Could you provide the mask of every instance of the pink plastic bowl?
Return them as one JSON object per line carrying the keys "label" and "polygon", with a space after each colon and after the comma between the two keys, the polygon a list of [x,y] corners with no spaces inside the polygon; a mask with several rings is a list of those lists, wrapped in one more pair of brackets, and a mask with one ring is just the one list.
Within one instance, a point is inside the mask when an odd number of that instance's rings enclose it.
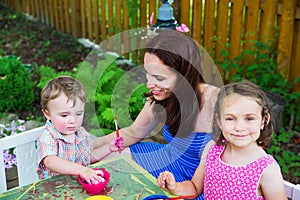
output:
{"label": "pink plastic bowl", "polygon": [[104,169],[102,168],[94,168],[94,170],[102,170],[104,175],[103,174],[103,179],[104,177],[105,181],[98,184],[88,184],[87,182],[83,180],[78,176],[78,180],[79,182],[84,188],[87,192],[87,193],[95,195],[95,194],[99,194],[105,187],[108,183],[110,179],[110,173]]}

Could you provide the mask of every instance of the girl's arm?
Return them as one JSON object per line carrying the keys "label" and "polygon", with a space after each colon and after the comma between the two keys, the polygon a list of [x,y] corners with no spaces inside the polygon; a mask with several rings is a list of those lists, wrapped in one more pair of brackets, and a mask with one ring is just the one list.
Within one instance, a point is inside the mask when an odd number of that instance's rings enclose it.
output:
{"label": "girl's arm", "polygon": [[206,158],[209,148],[215,143],[211,140],[206,146],[202,154],[200,163],[194,174],[192,180],[188,181],[180,182],[176,182],[174,177],[172,173],[167,171],[160,174],[157,180],[157,185],[167,192],[170,192],[176,195],[192,195],[196,197],[197,197],[203,193],[204,188],[205,168]]}
{"label": "girl's arm", "polygon": [[[152,113],[152,109],[153,105],[150,105],[150,101],[146,101],[146,102],[143,108],[137,117],[133,124],[128,127],[123,128],[119,130],[120,135],[124,140],[124,147],[127,147],[138,142],[139,141],[143,139],[159,124],[157,120],[155,120],[153,115]],[[116,136],[116,132],[113,132],[109,134],[101,137],[96,138],[94,141],[95,148],[101,147],[102,146],[108,143],[113,140]]]}
{"label": "girl's arm", "polygon": [[281,200],[287,200],[286,192],[285,191],[283,178],[281,172],[279,165],[275,164],[273,164],[268,167],[263,174],[260,182],[260,186],[265,200],[274,200],[272,199]]}
{"label": "girl's arm", "polygon": [[52,171],[61,174],[66,175],[79,176],[83,179],[89,183],[96,183],[101,182],[101,176],[97,175],[103,173],[84,166],[61,158],[56,155],[50,155],[45,157],[42,161],[47,168]]}

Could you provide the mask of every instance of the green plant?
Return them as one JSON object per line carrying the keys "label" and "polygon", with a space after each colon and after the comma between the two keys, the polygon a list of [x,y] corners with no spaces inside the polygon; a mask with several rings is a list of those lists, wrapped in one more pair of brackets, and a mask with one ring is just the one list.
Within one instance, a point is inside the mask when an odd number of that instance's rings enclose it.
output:
{"label": "green plant", "polygon": [[284,175],[284,176],[290,174],[297,179],[298,176],[298,181],[293,181],[295,182],[299,182],[300,176],[300,158],[297,152],[297,151],[294,150],[290,144],[293,142],[297,143],[297,141],[293,141],[293,137],[294,139],[297,134],[297,131],[286,131],[286,130],[282,128],[277,134],[273,134],[273,141],[272,146],[266,149],[266,150],[269,154],[273,155],[278,162],[281,168]]}
{"label": "green plant", "polygon": [[59,72],[57,72],[52,68],[48,66],[41,66],[39,69],[40,80],[39,81],[37,84],[37,87],[41,89],[45,86],[47,82],[56,77],[62,75],[68,75],[74,77],[74,72],[65,71]]}
{"label": "green plant", "polygon": [[0,102],[0,112],[13,112],[30,111],[32,108],[32,104],[34,100],[34,93],[33,84],[30,78],[30,71],[26,67],[19,59],[18,57],[10,56],[6,56],[4,57],[0,57],[0,78],[1,76],[0,83],[0,93],[1,97]]}
{"label": "green plant", "polygon": [[135,119],[142,107],[145,100],[143,94],[146,90],[144,83],[138,83],[130,78],[135,74],[128,74],[121,68],[117,64],[115,56],[105,55],[104,58],[99,60],[95,66],[89,61],[82,62],[79,67],[80,71],[77,73],[77,77],[85,86],[88,95],[86,109],[86,120],[92,129],[90,132],[102,135],[112,131],[115,127],[114,122],[114,115],[118,116],[120,126],[123,127],[132,122],[132,119]]}
{"label": "green plant", "polygon": [[69,51],[65,50],[61,50],[59,51],[58,51],[52,54],[52,55],[49,57],[55,61],[64,62],[68,62],[71,58],[72,60],[72,53]]}

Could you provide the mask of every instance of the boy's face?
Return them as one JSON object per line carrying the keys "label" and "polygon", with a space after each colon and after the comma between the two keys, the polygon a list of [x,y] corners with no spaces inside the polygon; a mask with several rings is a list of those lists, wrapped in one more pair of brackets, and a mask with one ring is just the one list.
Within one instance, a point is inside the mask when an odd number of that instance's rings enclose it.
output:
{"label": "boy's face", "polygon": [[61,93],[57,98],[49,101],[48,105],[48,109],[43,111],[44,114],[47,119],[51,121],[54,126],[61,134],[66,135],[71,135],[75,133],[81,126],[83,122],[84,110],[84,108],[85,104],[78,98],[76,99],[76,103],[74,107],[73,104],[73,100],[68,100],[67,96],[63,93]]}

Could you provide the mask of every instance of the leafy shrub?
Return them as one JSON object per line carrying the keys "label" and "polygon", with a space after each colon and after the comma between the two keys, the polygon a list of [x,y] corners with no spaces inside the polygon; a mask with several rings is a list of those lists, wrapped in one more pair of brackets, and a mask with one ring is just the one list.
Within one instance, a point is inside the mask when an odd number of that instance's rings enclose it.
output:
{"label": "leafy shrub", "polygon": [[0,101],[0,112],[10,112],[31,111],[34,99],[34,93],[33,84],[30,78],[30,71],[26,67],[17,57],[9,56],[0,57],[0,95],[1,96]]}
{"label": "leafy shrub", "polygon": [[39,81],[37,85],[38,88],[43,89],[43,88],[47,83],[47,82],[56,77],[62,75],[66,75],[74,77],[74,72],[64,71],[60,72],[56,72],[52,67],[46,66],[41,66],[39,69],[40,80]]}

